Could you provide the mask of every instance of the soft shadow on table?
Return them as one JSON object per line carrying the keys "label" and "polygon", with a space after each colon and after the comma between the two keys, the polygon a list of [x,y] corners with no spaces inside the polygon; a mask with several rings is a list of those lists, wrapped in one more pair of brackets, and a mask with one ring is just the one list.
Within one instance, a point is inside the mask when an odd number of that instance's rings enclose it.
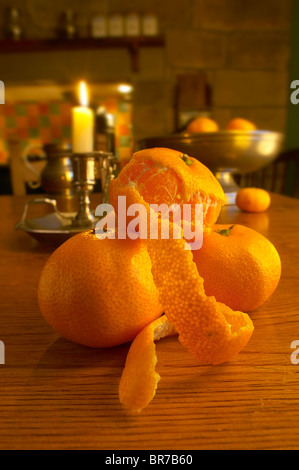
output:
{"label": "soft shadow on table", "polygon": [[21,231],[15,230],[11,227],[11,231],[7,232],[2,239],[2,244],[3,248],[9,252],[26,252],[42,254],[50,254],[54,251],[59,247],[61,243],[41,243],[26,233]]}
{"label": "soft shadow on table", "polygon": [[[122,345],[109,348],[91,348],[80,345],[67,340],[59,336],[45,352],[35,367],[34,373],[38,374],[42,371],[58,370],[63,369],[80,369],[97,367],[108,370],[120,369],[122,372],[131,343],[127,343]],[[156,343],[156,350],[158,361],[156,368],[157,372],[164,374],[168,374],[177,376],[177,371],[181,368],[187,368],[190,372],[190,377],[182,375],[176,378],[181,382],[192,380],[196,377],[208,375],[216,369],[212,366],[199,366],[197,362],[191,357],[189,353],[179,342],[175,336],[164,339]],[[176,355],[176,360],[169,359],[172,355]],[[222,369],[226,366],[223,365],[217,369]],[[179,357],[177,355],[179,350]]]}
{"label": "soft shadow on table", "polygon": [[38,363],[35,368],[35,374],[40,370],[53,369],[74,369],[98,367],[123,367],[127,353],[129,349],[130,345],[129,343],[111,348],[91,348],[80,345],[59,337],[45,352]]}
{"label": "soft shadow on table", "polygon": [[237,210],[235,206],[228,206],[225,211],[221,212],[219,219],[217,220],[217,224],[238,224],[247,226],[255,230],[265,236],[267,236],[269,229],[270,221],[269,216],[267,212],[259,213],[247,213]]}
{"label": "soft shadow on table", "polygon": [[[89,348],[71,342],[59,336],[41,355],[39,361],[34,364],[26,378],[25,384],[26,398],[28,406],[38,407],[40,402],[44,403],[46,417],[53,413],[54,427],[54,433],[59,429],[62,434],[75,415],[85,423],[89,420],[89,424],[92,428],[98,420],[115,423],[114,417],[121,417],[126,420],[126,410],[119,401],[118,388],[130,343],[112,348]],[[38,413],[31,416],[34,424],[44,430],[44,422]],[[20,409],[23,405],[23,396],[17,403]],[[95,428],[94,433],[101,431]]]}

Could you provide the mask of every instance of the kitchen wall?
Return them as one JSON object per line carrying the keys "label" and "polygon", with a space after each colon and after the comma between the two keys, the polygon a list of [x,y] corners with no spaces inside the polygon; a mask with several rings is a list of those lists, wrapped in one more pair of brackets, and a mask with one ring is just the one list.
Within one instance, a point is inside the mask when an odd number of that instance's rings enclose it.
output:
{"label": "kitchen wall", "polygon": [[[21,10],[26,37],[55,37],[59,14],[66,8],[72,8],[77,14],[79,31],[82,36],[88,35],[91,18],[98,13],[125,12],[135,11],[141,13],[150,10],[157,14],[161,32],[166,38],[165,48],[148,48],[140,50],[140,69],[138,73],[132,73],[129,53],[125,49],[66,52],[58,51],[47,53],[0,55],[0,79],[8,83],[19,81],[48,81],[71,82],[83,78],[91,82],[117,80],[131,81],[134,86],[134,130],[136,139],[171,132],[174,128],[174,92],[177,74],[206,71],[212,91],[212,115],[223,128],[231,117],[241,116],[255,121],[259,128],[275,130],[284,132],[289,94],[290,22],[293,0],[174,0],[170,1],[163,0],[56,0],[14,0],[13,4]],[[0,12],[13,5],[11,0],[0,0]],[[5,18],[3,14],[0,20],[0,33],[5,28]]]}

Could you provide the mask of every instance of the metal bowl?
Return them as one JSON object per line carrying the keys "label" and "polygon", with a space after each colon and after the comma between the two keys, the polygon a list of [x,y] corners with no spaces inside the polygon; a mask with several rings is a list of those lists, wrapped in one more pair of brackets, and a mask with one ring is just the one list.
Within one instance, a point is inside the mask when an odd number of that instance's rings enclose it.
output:
{"label": "metal bowl", "polygon": [[157,137],[152,137],[146,138],[138,142],[138,148],[141,149],[157,147],[164,147],[174,149],[186,154],[199,160],[211,170],[216,176],[220,182],[226,194],[229,203],[234,203],[235,195],[238,189],[239,189],[233,178],[233,174],[243,174],[253,172],[271,163],[278,155],[282,147],[284,135],[280,133],[263,130],[255,131],[225,131],[205,133],[180,133]]}

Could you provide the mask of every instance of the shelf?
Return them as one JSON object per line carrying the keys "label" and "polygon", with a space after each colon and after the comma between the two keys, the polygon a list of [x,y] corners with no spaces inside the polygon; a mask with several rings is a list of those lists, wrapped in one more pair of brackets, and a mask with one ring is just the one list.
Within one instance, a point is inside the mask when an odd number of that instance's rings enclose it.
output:
{"label": "shelf", "polygon": [[23,39],[18,41],[10,40],[0,40],[0,54],[24,53],[63,51],[88,50],[95,49],[120,48],[127,48],[129,51],[131,56],[132,70],[136,73],[139,69],[139,49],[142,47],[163,47],[165,43],[163,36],[155,36],[149,37],[141,36],[139,37],[118,37],[96,38],[84,38],[68,40],[56,39]]}

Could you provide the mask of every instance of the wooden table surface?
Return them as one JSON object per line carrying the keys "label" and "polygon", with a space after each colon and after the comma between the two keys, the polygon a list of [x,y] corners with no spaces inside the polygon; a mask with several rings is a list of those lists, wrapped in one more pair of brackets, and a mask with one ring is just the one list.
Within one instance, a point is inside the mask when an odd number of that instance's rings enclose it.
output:
{"label": "wooden table surface", "polygon": [[266,304],[251,314],[255,327],[255,332],[245,349],[232,362],[212,367],[199,367],[175,337],[162,340],[157,344],[157,370],[161,376],[156,396],[149,406],[139,415],[124,409],[118,399],[118,386],[129,345],[101,350],[89,349],[64,340],[47,325],[41,316],[37,303],[37,286],[41,268],[51,252],[50,248],[39,244],[22,231],[14,231],[13,226],[21,217],[25,199],[21,197],[0,197],[0,339],[5,345],[5,364],[0,366],[0,449],[101,449],[108,450],[285,449],[299,449],[299,365],[291,363],[291,343],[299,338],[299,201],[272,194],[272,205],[266,214],[241,214],[235,206],[228,206],[223,209],[219,222],[240,223],[254,228],[269,238],[276,245],[282,260],[282,277],[278,288]]}

